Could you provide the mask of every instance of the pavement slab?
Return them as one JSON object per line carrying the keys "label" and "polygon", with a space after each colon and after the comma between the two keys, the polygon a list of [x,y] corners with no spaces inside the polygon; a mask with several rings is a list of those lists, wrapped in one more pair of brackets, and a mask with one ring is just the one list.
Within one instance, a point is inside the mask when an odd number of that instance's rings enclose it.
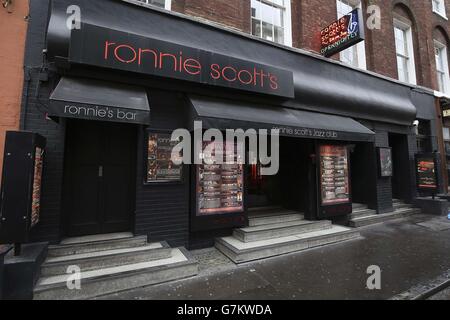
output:
{"label": "pavement slab", "polygon": [[[346,242],[236,266],[212,251],[205,251],[206,257],[203,261],[211,260],[209,264],[204,262],[202,270],[197,277],[185,280],[128,291],[101,298],[110,299],[143,300],[177,299],[196,300],[202,299],[227,300],[247,300],[251,299],[264,300],[278,299],[299,300],[364,300],[389,299],[410,289],[431,281],[446,273],[450,268],[450,229],[439,227],[447,223],[446,218],[423,215],[414,216],[360,229],[363,238]],[[369,275],[366,270],[373,265],[381,267],[381,290],[368,290],[366,285]],[[225,265],[225,269],[220,268]]]}

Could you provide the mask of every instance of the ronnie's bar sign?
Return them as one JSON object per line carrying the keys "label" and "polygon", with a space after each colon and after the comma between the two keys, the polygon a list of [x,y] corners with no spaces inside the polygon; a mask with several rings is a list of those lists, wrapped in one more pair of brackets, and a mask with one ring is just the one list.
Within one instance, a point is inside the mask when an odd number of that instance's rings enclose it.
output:
{"label": "ronnie's bar sign", "polygon": [[321,32],[321,54],[327,57],[329,57],[354,45],[364,40],[365,36],[362,14],[361,9],[357,8],[325,28]]}
{"label": "ronnie's bar sign", "polygon": [[294,98],[293,73],[289,71],[235,58],[159,40],[87,24],[83,24],[80,30],[72,30],[69,59],[70,62],[97,66],[194,82],[290,98]]}

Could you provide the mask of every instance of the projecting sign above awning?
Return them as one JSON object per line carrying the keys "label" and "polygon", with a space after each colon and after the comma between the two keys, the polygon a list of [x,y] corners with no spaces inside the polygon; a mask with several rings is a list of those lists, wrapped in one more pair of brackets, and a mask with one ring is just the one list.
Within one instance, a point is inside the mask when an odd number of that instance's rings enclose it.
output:
{"label": "projecting sign above awning", "polygon": [[130,123],[141,124],[149,124],[150,118],[150,109],[147,95],[145,89],[114,83],[88,79],[83,79],[63,77],[52,94],[50,98],[49,116],[105,121]]}

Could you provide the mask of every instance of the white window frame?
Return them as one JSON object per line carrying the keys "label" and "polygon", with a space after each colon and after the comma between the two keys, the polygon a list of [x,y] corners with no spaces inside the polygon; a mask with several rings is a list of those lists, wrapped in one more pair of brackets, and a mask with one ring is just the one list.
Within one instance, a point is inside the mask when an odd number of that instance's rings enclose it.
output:
{"label": "white window frame", "polygon": [[[431,0],[432,4],[432,11],[435,13],[448,20],[446,13],[446,7],[445,0]],[[436,5],[436,2],[434,1],[438,1],[440,3]]]}
{"label": "white window frame", "polygon": [[[366,52],[365,45],[365,41],[361,41],[353,47],[347,49],[340,53],[340,61],[343,62],[343,54],[348,50],[353,50],[356,48],[357,61],[357,65],[353,63],[352,62],[352,66],[362,69],[366,70],[367,68]],[[339,15],[339,3],[346,2],[348,2],[348,5],[352,7],[354,9],[358,8],[362,9],[362,2],[359,0],[346,0],[348,1],[340,0],[336,0],[337,14],[337,19],[341,18]],[[362,27],[364,27],[364,22],[361,22]]]}
{"label": "white window frame", "polygon": [[[448,50],[446,45],[436,40],[434,40],[434,46],[435,50],[440,50],[440,54],[442,55],[442,60],[443,64],[442,68],[445,69],[440,72],[444,74],[444,76],[443,90],[438,89],[438,91],[446,95],[450,95],[450,74],[448,60]],[[438,77],[439,70],[438,72],[438,67],[436,64],[436,71]]]}
{"label": "white window frame", "polygon": [[[172,0],[165,0],[165,8],[163,9],[171,11],[171,8]],[[134,0],[137,2],[143,3],[145,5],[156,7],[161,8],[159,7],[154,5],[150,3],[149,4],[149,0]]]}
{"label": "white window frame", "polygon": [[[413,34],[411,25],[396,19],[394,19],[394,39],[395,37],[395,28],[401,29],[406,35],[405,39],[407,43],[408,59],[408,65],[407,63],[409,78],[407,82],[408,83],[415,85],[417,84],[416,69],[414,51]],[[399,55],[396,47],[395,51],[396,53],[396,57],[400,56]],[[399,72],[398,64],[397,66],[397,71]],[[398,63],[397,60],[396,58],[396,63]]]}
{"label": "white window frame", "polygon": [[[270,0],[259,0],[262,2],[267,3],[273,5],[278,8],[280,8],[284,10],[284,20],[285,24],[284,29],[284,43],[280,43],[278,44],[283,44],[287,46],[292,47],[293,40],[292,39],[292,25],[291,4],[291,0],[283,0],[285,1],[284,6],[280,6],[274,3]],[[253,27],[252,18],[253,20],[252,14],[250,16],[251,28],[254,28]],[[253,35],[253,30],[251,30],[251,34]],[[261,37],[255,36],[256,37],[261,38],[262,36],[261,34]],[[272,41],[276,44],[278,42]],[[261,22],[261,28],[262,26],[262,20]]]}

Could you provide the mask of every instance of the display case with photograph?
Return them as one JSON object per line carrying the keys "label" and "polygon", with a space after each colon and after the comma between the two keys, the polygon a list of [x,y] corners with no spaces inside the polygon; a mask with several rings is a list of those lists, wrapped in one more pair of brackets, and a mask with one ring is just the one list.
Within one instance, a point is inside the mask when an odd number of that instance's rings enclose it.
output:
{"label": "display case with photograph", "polygon": [[[243,212],[244,208],[243,201],[243,187],[244,177],[242,164],[238,164],[235,155],[235,162],[228,164],[219,164],[212,159],[204,159],[204,164],[197,166],[197,215],[201,216],[208,215],[222,214],[238,212]],[[212,158],[217,154],[217,158],[222,157],[231,149],[235,147],[235,145],[224,144],[223,151],[218,151],[216,146],[210,146],[215,142],[204,142],[203,146],[204,150],[208,147],[214,150],[211,155]]]}
{"label": "display case with photograph", "polygon": [[392,177],[393,175],[393,166],[392,149],[390,148],[378,148],[378,155],[379,169],[379,173],[380,177]]}
{"label": "display case with photograph", "polygon": [[321,197],[322,205],[333,205],[351,202],[349,180],[349,172],[348,151],[346,146],[334,145],[324,145],[320,147],[320,179]]}
{"label": "display case with photograph", "polygon": [[181,141],[177,140],[173,141],[170,133],[159,132],[155,131],[150,131],[148,134],[148,141],[147,146],[148,150],[147,155],[147,168],[146,183],[150,184],[153,183],[176,182],[182,182],[183,166],[174,163],[182,158],[182,154],[172,155],[172,150]]}
{"label": "display case with photograph", "polygon": [[433,193],[437,193],[439,189],[437,174],[437,161],[438,157],[437,154],[416,154],[416,166],[417,186],[420,191],[425,192]]}

